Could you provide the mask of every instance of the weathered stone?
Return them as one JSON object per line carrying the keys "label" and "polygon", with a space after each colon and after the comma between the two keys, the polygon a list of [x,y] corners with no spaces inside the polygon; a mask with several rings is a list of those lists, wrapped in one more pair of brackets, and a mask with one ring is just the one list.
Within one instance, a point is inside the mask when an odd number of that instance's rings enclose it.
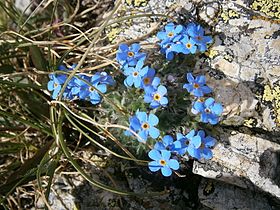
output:
{"label": "weathered stone", "polygon": [[[244,188],[255,190],[257,188],[269,193],[274,196],[280,198],[279,180],[276,175],[279,170],[279,163],[280,159],[279,157],[280,145],[278,144],[262,138],[241,133],[227,133],[220,131],[220,137],[221,141],[216,145],[213,151],[214,155],[213,159],[204,164],[197,162],[194,163],[193,172],[208,178],[216,179],[222,181]],[[280,141],[280,139],[272,139],[275,141]],[[268,151],[273,155],[267,155]]]}
{"label": "weathered stone", "polygon": [[198,193],[201,203],[206,206],[212,209],[216,209],[223,210],[223,209],[230,210],[237,209],[260,210],[268,210],[272,209],[268,202],[268,200],[261,195],[255,192],[249,191],[251,190],[242,189],[238,187],[212,180],[203,179],[199,187]]}
{"label": "weathered stone", "polygon": [[239,75],[239,72],[240,68],[238,64],[234,62],[230,62],[224,59],[219,59],[215,61],[213,61],[213,67],[221,71],[226,75],[235,79],[237,79]]}
{"label": "weathered stone", "polygon": [[15,7],[19,9],[21,11],[28,15],[29,13],[30,15],[31,11],[30,6],[27,10],[26,8],[31,4],[31,0],[16,0],[15,3]]}

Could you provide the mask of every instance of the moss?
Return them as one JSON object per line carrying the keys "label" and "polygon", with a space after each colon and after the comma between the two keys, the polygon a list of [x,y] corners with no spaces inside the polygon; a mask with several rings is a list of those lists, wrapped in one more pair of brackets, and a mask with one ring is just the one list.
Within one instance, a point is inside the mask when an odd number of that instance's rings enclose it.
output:
{"label": "moss", "polygon": [[280,18],[280,1],[278,0],[254,0],[252,4],[250,5],[253,10],[256,10],[262,12],[268,16],[275,18]]}

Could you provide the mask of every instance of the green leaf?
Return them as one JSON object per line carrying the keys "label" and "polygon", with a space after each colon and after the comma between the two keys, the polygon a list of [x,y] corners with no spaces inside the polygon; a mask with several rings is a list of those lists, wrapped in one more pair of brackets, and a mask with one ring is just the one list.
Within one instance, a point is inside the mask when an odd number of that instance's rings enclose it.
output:
{"label": "green leaf", "polygon": [[12,73],[16,71],[14,67],[10,65],[3,65],[1,66],[0,67],[0,73],[7,74],[8,74]]}
{"label": "green leaf", "polygon": [[47,71],[47,62],[44,57],[43,54],[39,48],[40,47],[34,46],[30,46],[29,48],[31,59],[35,67],[39,70],[43,71]]}
{"label": "green leaf", "polygon": [[24,149],[24,144],[20,143],[6,142],[0,142],[0,154],[8,154],[15,153],[19,152],[23,147]]}

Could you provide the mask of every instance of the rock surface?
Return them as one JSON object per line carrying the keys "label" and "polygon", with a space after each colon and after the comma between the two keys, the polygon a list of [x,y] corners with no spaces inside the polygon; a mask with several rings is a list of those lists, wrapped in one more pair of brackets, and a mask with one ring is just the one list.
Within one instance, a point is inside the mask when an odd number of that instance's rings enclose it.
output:
{"label": "rock surface", "polygon": [[244,209],[253,210],[269,210],[274,209],[270,205],[267,199],[261,194],[256,193],[252,191],[243,189],[235,186],[216,181],[203,179],[200,184],[198,192],[199,197],[201,203],[211,209],[224,210],[234,210],[239,209],[246,210]]}
{"label": "rock surface", "polygon": [[[223,133],[221,131],[220,136],[221,141],[216,145],[213,151],[214,155],[213,159],[204,163],[194,162],[193,172],[208,178],[215,179],[241,187],[253,190],[262,190],[269,193],[274,196],[280,198],[280,184],[278,176],[280,168],[279,162],[280,160],[280,145],[265,139],[247,134],[235,132],[231,132],[228,130]],[[279,143],[280,139],[273,139]]]}

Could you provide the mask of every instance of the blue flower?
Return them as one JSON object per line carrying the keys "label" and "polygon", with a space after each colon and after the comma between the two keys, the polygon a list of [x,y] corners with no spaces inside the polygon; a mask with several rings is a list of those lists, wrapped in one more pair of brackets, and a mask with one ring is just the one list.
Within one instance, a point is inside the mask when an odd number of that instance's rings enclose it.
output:
{"label": "blue flower", "polygon": [[194,24],[196,23],[189,23],[186,30],[187,30],[188,35],[189,35],[191,40],[197,45],[199,50],[202,52],[206,51],[207,49],[207,44],[212,42],[212,38],[209,36],[204,36],[204,29],[199,25]]}
{"label": "blue flower", "polygon": [[124,84],[128,87],[130,87],[133,85],[137,88],[139,88],[140,87],[142,82],[142,78],[148,71],[149,67],[147,66],[143,68],[144,63],[144,59],[142,59],[138,61],[135,67],[128,67],[127,64],[124,68],[124,74],[128,77],[124,80]]}
{"label": "blue flower", "polygon": [[74,64],[69,68],[68,68],[64,65],[60,65],[58,66],[58,70],[67,71],[73,70],[77,65],[78,64]]}
{"label": "blue flower", "polygon": [[153,114],[149,114],[148,116],[145,112],[136,112],[136,115],[139,120],[140,124],[141,124],[141,128],[138,134],[139,134],[140,137],[145,140],[147,139],[148,135],[152,137],[154,139],[158,137],[160,133],[158,129],[153,126],[156,126],[158,124],[159,120],[157,116]]}
{"label": "blue flower", "polygon": [[145,53],[141,53],[139,52],[140,48],[140,45],[135,43],[130,46],[130,47],[126,44],[120,44],[119,47],[118,51],[116,55],[117,61],[122,65],[135,66],[140,59],[145,59],[146,55]]}
{"label": "blue flower", "polygon": [[105,72],[97,72],[97,74],[96,72],[94,76],[93,74],[91,81],[92,80],[93,83],[99,82],[99,83],[113,86],[114,84],[115,86],[115,82],[113,78]]}
{"label": "blue flower", "polygon": [[187,152],[188,148],[191,143],[191,140],[195,134],[195,131],[194,130],[190,131],[187,135],[180,134],[182,133],[177,133],[176,136],[176,141],[174,143],[174,152],[175,150],[178,154],[183,155]]}
{"label": "blue flower", "polygon": [[174,25],[174,23],[168,23],[165,27],[165,31],[161,31],[157,33],[157,37],[161,40],[161,45],[164,44],[169,43],[175,40],[175,41],[178,40],[178,36],[180,37],[181,32],[185,29],[184,28],[182,25]]}
{"label": "blue flower", "polygon": [[151,92],[155,90],[157,88],[160,83],[160,79],[159,77],[155,77],[155,70],[151,68],[149,68],[147,72],[142,78],[142,82],[141,87],[144,88],[145,91]]}
{"label": "blue flower", "polygon": [[196,112],[201,114],[201,121],[205,123],[209,123],[208,122],[213,125],[217,124],[219,120],[219,116],[222,114],[223,110],[223,108],[221,104],[220,103],[216,103],[214,99],[212,98],[208,98],[208,99],[203,102],[202,102],[199,100],[194,103],[193,108]]}
{"label": "blue flower", "polygon": [[169,135],[165,135],[162,140],[162,142],[156,142],[155,146],[154,144],[154,149],[155,149],[160,151],[161,150],[168,150],[172,152],[174,148],[174,141],[173,137]]}
{"label": "blue flower", "polygon": [[53,99],[56,99],[57,98],[62,86],[66,80],[67,78],[67,76],[65,75],[60,75],[50,74],[49,76],[50,80],[47,85],[49,91],[53,91],[52,96]]}
{"label": "blue flower", "polygon": [[203,158],[207,160],[212,158],[213,156],[213,152],[212,154],[211,147],[213,147],[215,145],[216,141],[213,137],[209,136],[205,137],[205,132],[202,130],[201,130],[197,132],[197,135],[193,136],[188,147],[188,153],[190,156],[199,160]]}
{"label": "blue flower", "polygon": [[176,54],[176,46],[174,49],[175,43],[177,43],[179,41],[182,36],[182,32],[184,31],[184,27],[181,25],[174,25],[173,23],[169,23],[165,26],[165,30],[163,31],[158,32],[157,37],[161,40],[160,45],[161,49],[160,51],[163,55],[164,53],[167,60],[171,60],[173,59],[175,54]]}
{"label": "blue flower", "polygon": [[[152,114],[147,115],[145,112],[141,112],[137,111],[135,116],[131,117],[130,120],[130,129],[131,129],[139,135],[142,139],[137,139],[140,141],[146,141],[148,137],[149,136],[155,139],[156,138],[158,137],[160,133],[158,129],[153,126],[156,126],[158,124],[159,120],[156,115]],[[126,130],[125,135],[132,135],[132,133]]]}
{"label": "blue flower", "polygon": [[160,151],[153,149],[148,153],[149,157],[154,161],[149,162],[148,166],[151,171],[154,172],[161,170],[161,172],[163,175],[164,176],[171,176],[172,172],[172,170],[170,169],[177,170],[179,169],[179,162],[175,159],[170,159],[171,155],[171,152],[166,150],[162,150]]}
{"label": "blue flower", "polygon": [[173,51],[178,53],[189,54],[189,53],[194,54],[196,53],[197,47],[195,44],[196,44],[191,38],[190,40],[188,36],[184,36],[180,41],[180,42],[172,46],[172,49]]}
{"label": "blue flower", "polygon": [[164,86],[160,85],[159,85],[157,89],[152,92],[151,93],[148,89],[146,92],[144,98],[144,102],[149,103],[150,103],[150,107],[154,109],[155,108],[159,107],[160,105],[162,106],[166,106],[168,103],[168,99],[164,96],[167,94],[167,90]]}
{"label": "blue flower", "polygon": [[211,88],[209,88],[206,84],[205,86],[206,81],[205,76],[200,75],[195,78],[194,79],[193,75],[190,73],[187,74],[187,79],[189,83],[184,84],[183,88],[187,89],[188,92],[197,97],[201,97],[205,95],[203,94],[207,94],[212,92]]}
{"label": "blue flower", "polygon": [[[96,73],[96,74],[90,77],[88,76],[79,74],[79,77],[81,78],[75,78],[74,82],[75,84],[75,86],[71,89],[73,95],[77,95],[79,99],[88,99],[92,104],[96,104],[100,103],[101,99],[101,97],[98,92],[97,90],[98,90],[102,93],[104,93],[107,91],[107,87],[106,84],[101,84],[102,78],[100,75],[102,74],[100,73]],[[92,86],[86,83],[86,81],[92,85]],[[103,82],[106,83],[108,82]]]}
{"label": "blue flower", "polygon": [[71,91],[73,95],[77,95],[79,99],[86,99],[88,96],[90,92],[89,90],[89,86],[86,82],[90,83],[90,77],[86,75],[84,75],[78,74],[79,78],[77,77],[74,78],[73,82],[74,84],[72,88],[71,87]]}

